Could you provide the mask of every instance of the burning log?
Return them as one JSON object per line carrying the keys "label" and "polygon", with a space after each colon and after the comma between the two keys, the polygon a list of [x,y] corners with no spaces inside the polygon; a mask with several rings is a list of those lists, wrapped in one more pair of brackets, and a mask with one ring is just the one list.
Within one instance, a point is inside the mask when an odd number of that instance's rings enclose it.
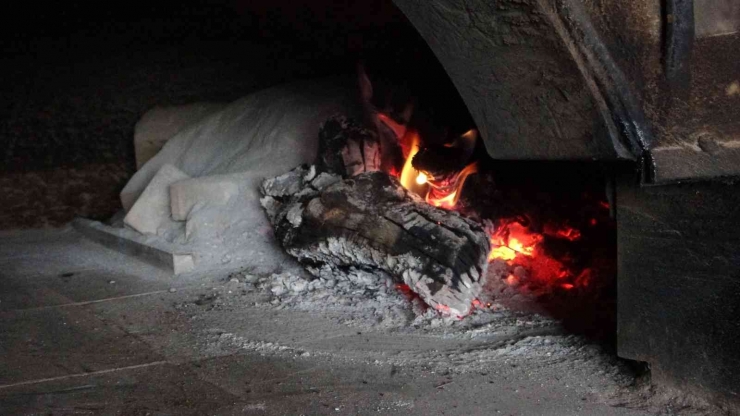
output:
{"label": "burning log", "polygon": [[416,195],[404,189],[396,179],[382,172],[366,172],[347,179],[326,172],[317,174],[315,167],[301,166],[284,175],[264,181],[260,190],[264,196],[261,201],[274,228],[277,239],[288,253],[296,258],[315,276],[348,276],[359,269],[389,276],[396,281],[405,283],[429,305],[446,314],[461,316],[469,313],[473,301],[479,294],[486,275],[489,238],[483,226],[454,212],[432,207]]}
{"label": "burning log", "polygon": [[439,146],[419,148],[419,137],[412,137],[411,144],[400,179],[403,186],[418,193],[424,193],[426,202],[435,206],[453,210],[456,205],[467,177],[479,170],[477,162],[470,162],[474,149],[478,132],[470,130],[450,144]]}
{"label": "burning log", "polygon": [[477,138],[477,132],[474,130],[470,130],[450,144],[438,146],[421,148],[413,157],[412,164],[413,168],[431,177],[441,179],[455,175],[469,165],[475,146]]}
{"label": "burning log", "polygon": [[380,142],[376,134],[358,124],[351,119],[341,115],[334,115],[323,123],[319,131],[319,144],[317,166],[320,171],[332,172],[344,177],[351,177],[363,172],[379,171],[381,162]]}

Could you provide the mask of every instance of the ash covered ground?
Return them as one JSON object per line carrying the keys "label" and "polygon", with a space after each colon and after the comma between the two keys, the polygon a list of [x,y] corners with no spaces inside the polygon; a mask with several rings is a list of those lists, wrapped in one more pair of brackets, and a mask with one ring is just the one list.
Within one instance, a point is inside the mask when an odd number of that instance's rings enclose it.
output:
{"label": "ash covered ground", "polygon": [[[298,357],[305,360],[314,357],[351,362],[361,361],[376,366],[391,366],[392,371],[420,371],[430,375],[442,375],[448,378],[434,387],[440,390],[467,377],[488,379],[488,384],[521,376],[545,389],[556,383],[568,389],[575,389],[583,404],[591,401],[607,406],[600,410],[579,407],[578,411],[621,414],[709,414],[720,411],[695,398],[668,390],[657,390],[649,385],[649,373],[640,364],[618,359],[610,346],[568,331],[559,319],[534,312],[533,299],[503,288],[504,283],[492,282],[480,296],[487,301],[465,317],[442,316],[400,285],[388,279],[357,271],[350,280],[330,280],[312,277],[299,271],[262,273],[247,269],[230,273],[209,291],[188,302],[179,304],[175,307],[197,321],[202,310],[241,313],[255,309],[282,317],[273,322],[278,331],[298,325],[311,336],[304,340],[300,334],[289,337],[290,341],[263,341],[239,331],[212,328],[202,341],[205,349],[217,354],[247,350],[269,356]],[[326,321],[353,333],[337,337],[326,325]],[[523,403],[515,414],[537,414],[541,412]],[[289,324],[282,319],[291,319],[296,312],[303,318]],[[526,396],[526,387],[507,389]],[[542,403],[536,392],[525,399]],[[547,414],[561,414],[556,405]]]}
{"label": "ash covered ground", "polygon": [[557,320],[492,304],[462,319],[441,318],[390,283],[365,274],[349,281],[308,280],[289,262],[276,269],[239,268],[230,272],[183,275],[175,277],[131,258],[98,246],[68,227],[63,229],[2,232],[0,236],[0,260],[3,264],[0,297],[0,338],[4,351],[0,363],[0,412],[4,414],[49,413],[98,414],[102,412],[126,414],[469,414],[568,415],[577,414],[632,415],[657,414],[710,415],[720,412],[684,395],[652,389],[644,373],[622,361],[603,346],[565,331]]}

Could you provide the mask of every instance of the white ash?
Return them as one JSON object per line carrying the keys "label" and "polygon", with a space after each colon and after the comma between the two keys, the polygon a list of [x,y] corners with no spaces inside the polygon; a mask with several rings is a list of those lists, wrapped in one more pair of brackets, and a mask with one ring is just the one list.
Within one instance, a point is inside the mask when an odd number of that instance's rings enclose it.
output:
{"label": "white ash", "polygon": [[[203,331],[206,351],[213,356],[249,351],[266,356],[277,356],[293,360],[310,360],[319,359],[359,362],[411,371],[420,369],[429,374],[444,374],[464,376],[471,374],[505,375],[511,372],[524,372],[532,379],[546,379],[553,374],[563,374],[563,384],[569,384],[580,393],[617,406],[639,406],[647,404],[659,408],[662,402],[650,403],[654,400],[673,400],[669,394],[666,399],[648,387],[640,387],[632,371],[620,360],[582,337],[566,334],[556,320],[533,314],[513,311],[495,302],[477,309],[462,319],[443,318],[430,309],[417,308],[380,277],[358,277],[354,282],[303,278],[301,271],[268,273],[258,270],[245,270],[222,279],[223,284],[208,288],[212,306],[182,309],[191,313],[215,309],[238,316],[253,313],[255,308],[279,311],[282,320],[294,316],[315,316],[316,322],[308,320],[305,335],[297,339],[278,330],[253,329],[230,325],[228,330],[213,329],[211,321],[204,320]],[[339,323],[377,340],[369,347],[346,343],[351,339],[334,324],[328,327],[328,321],[334,321],[333,316],[346,316]],[[323,334],[336,339],[317,343]],[[431,348],[418,343],[418,339],[426,339]],[[290,330],[290,322],[285,320],[286,330]],[[377,307],[394,305],[396,309]],[[255,306],[250,300],[261,299]],[[377,337],[389,340],[378,342]]]}
{"label": "white ash", "polygon": [[345,323],[356,326],[394,328],[407,326],[423,311],[420,301],[412,302],[396,289],[395,284],[389,276],[381,276],[356,269],[348,272],[345,279],[336,279],[327,274],[323,277],[309,279],[292,272],[281,272],[262,277],[247,273],[239,273],[240,279],[248,289],[258,290],[269,296],[262,305],[279,309],[288,308],[306,311],[318,311],[325,310],[342,311],[347,317]]}
{"label": "white ash", "polygon": [[[352,280],[307,279],[294,273],[283,272],[260,276],[245,272],[234,275],[238,282],[228,281],[228,289],[236,285],[250,288],[266,297],[258,306],[277,309],[286,309],[319,314],[323,311],[339,312],[347,317],[341,323],[361,330],[406,336],[419,336],[469,342],[468,347],[460,347],[449,350],[395,351],[391,354],[369,352],[361,358],[379,365],[422,366],[438,372],[464,373],[485,371],[492,364],[501,362],[513,365],[525,363],[531,369],[560,365],[565,362],[583,367],[584,371],[600,372],[621,384],[627,383],[629,378],[616,359],[581,337],[566,334],[555,320],[542,316],[513,311],[496,304],[480,309],[461,319],[441,316],[431,308],[424,308],[403,296],[389,278],[360,273]],[[335,351],[325,351],[261,340],[255,340],[217,331],[209,336],[211,347],[230,350],[244,349],[264,354],[287,354],[298,357],[322,355],[354,360],[359,357],[342,355]],[[227,295],[223,294],[214,302],[220,304],[229,303]]]}
{"label": "white ash", "polygon": [[396,331],[420,331],[445,338],[483,340],[494,337],[556,332],[560,330],[557,321],[541,315],[513,311],[495,302],[476,309],[465,317],[444,316],[426,305],[418,298],[410,298],[400,291],[390,276],[371,273],[354,268],[345,274],[346,279],[333,276],[328,267],[316,272],[323,277],[317,278],[299,270],[260,274],[247,270],[230,275],[230,287],[236,279],[239,286],[251,292],[261,293],[263,301],[257,304],[264,307],[305,311],[340,311],[346,318],[342,321],[348,325],[371,329],[388,329]]}

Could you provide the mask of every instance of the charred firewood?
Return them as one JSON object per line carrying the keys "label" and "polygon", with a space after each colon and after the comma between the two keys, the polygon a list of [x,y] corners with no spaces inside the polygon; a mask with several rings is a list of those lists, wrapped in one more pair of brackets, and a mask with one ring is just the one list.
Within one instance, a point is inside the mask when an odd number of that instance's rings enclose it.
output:
{"label": "charred firewood", "polygon": [[412,165],[417,171],[424,172],[431,177],[441,181],[448,179],[461,171],[470,164],[474,149],[477,137],[475,130],[470,130],[469,132],[459,137],[453,142],[449,144],[424,147],[412,158]]}
{"label": "charred firewood", "polygon": [[344,177],[351,177],[363,172],[376,171],[380,169],[380,143],[375,133],[363,127],[351,119],[341,115],[336,115],[331,117],[321,125],[319,132],[319,146],[316,164],[320,171],[334,173]]}
{"label": "charred firewood", "polygon": [[454,175],[466,166],[468,159],[462,158],[459,151],[457,149],[441,146],[436,147],[422,147],[412,160],[412,165],[417,171],[424,172],[429,175],[436,178],[446,178]]}
{"label": "charred firewood", "polygon": [[486,274],[489,240],[483,226],[454,212],[435,208],[402,187],[395,178],[381,172],[368,172],[346,179],[327,173],[316,174],[316,169],[303,166],[279,177],[265,180],[260,190],[264,196],[261,201],[274,228],[276,237],[288,253],[298,259],[310,273],[318,277],[348,276],[359,270],[388,275],[396,281],[405,283],[431,306],[444,313],[461,316],[469,312],[473,301],[479,294]]}

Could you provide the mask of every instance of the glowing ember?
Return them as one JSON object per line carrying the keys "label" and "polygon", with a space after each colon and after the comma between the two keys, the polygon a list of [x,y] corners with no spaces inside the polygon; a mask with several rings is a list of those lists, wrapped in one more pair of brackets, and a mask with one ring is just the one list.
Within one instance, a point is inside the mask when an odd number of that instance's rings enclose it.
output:
{"label": "glowing ember", "polygon": [[567,228],[563,229],[557,230],[556,235],[562,238],[564,238],[570,241],[574,241],[579,239],[581,236],[580,231],[576,229],[572,228]]}
{"label": "glowing ember", "polygon": [[510,238],[508,245],[508,247],[518,253],[528,256],[532,256],[534,249],[534,245],[526,246],[515,238]]}
{"label": "glowing ember", "polygon": [[542,246],[546,236],[565,241],[573,242],[582,238],[580,231],[574,228],[563,225],[558,227],[549,224],[545,226],[543,234],[533,232],[517,221],[500,221],[491,237],[491,251],[489,255],[489,261],[502,261],[512,267],[524,268],[525,274],[509,274],[504,280],[508,286],[519,286],[527,288],[538,288],[543,289],[556,287],[567,290],[587,286],[591,278],[592,271],[588,268],[580,268],[573,265],[569,256],[560,254],[557,259]]}
{"label": "glowing ember", "polygon": [[397,283],[395,286],[398,291],[410,302],[416,302],[422,305],[425,309],[428,306],[422,301],[424,300],[405,283]]}
{"label": "glowing ember", "polygon": [[[568,243],[580,242],[583,236],[580,230],[565,223],[559,224],[548,223],[536,226],[537,233],[527,225],[529,220],[499,220],[490,238],[491,248],[488,258],[489,262],[500,261],[509,266],[507,277],[503,279],[507,285],[517,290],[534,291],[557,289],[564,290],[571,290],[588,286],[592,273],[591,269],[578,266],[568,254],[561,251]],[[436,207],[447,209],[455,209],[460,197],[467,177],[479,171],[475,161],[456,173],[440,175],[416,170],[412,164],[413,159],[420,152],[421,139],[417,133],[393,122],[390,118],[381,115],[381,120],[399,136],[405,162],[400,173],[393,172],[404,188],[425,196],[426,202]],[[474,147],[477,134],[476,130],[471,130],[446,147],[470,149]],[[448,314],[450,309],[445,305],[434,305],[438,311]],[[594,217],[585,223],[592,227],[599,223]],[[478,299],[473,301],[473,308],[484,307]],[[547,240],[554,244],[542,244]],[[600,206],[608,208],[608,203]]]}
{"label": "glowing ember", "polygon": [[516,222],[512,222],[498,227],[496,231],[491,237],[491,241],[492,249],[489,255],[489,261],[497,259],[507,261],[514,260],[517,255],[533,256],[536,246],[542,241],[543,237],[538,234],[529,232],[527,228]]}
{"label": "glowing ember", "polygon": [[450,309],[447,305],[437,304],[435,307],[437,310],[446,314],[448,314],[450,313]]}
{"label": "glowing ember", "polygon": [[544,229],[544,233],[550,236],[558,238],[565,239],[569,241],[575,241],[581,239],[581,233],[578,229],[565,225],[559,226],[559,227],[552,224],[547,224]]}
{"label": "glowing ember", "polygon": [[496,247],[493,247],[489,255],[489,261],[496,259],[500,259],[505,261],[512,260],[516,257],[517,253],[515,250],[506,246],[500,246]]}

